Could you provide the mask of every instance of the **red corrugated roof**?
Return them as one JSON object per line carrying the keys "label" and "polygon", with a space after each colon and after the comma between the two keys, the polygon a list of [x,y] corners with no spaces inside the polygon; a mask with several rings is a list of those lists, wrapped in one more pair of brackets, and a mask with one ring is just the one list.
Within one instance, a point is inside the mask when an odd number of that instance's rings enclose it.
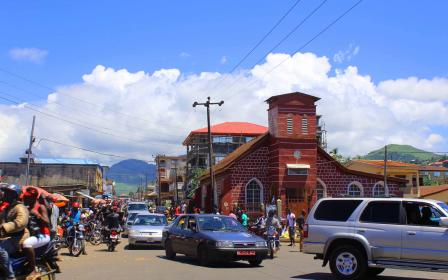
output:
{"label": "red corrugated roof", "polygon": [[[267,127],[247,122],[226,122],[218,124],[211,126],[211,133],[215,135],[230,135],[237,136],[241,135],[246,136],[258,136],[263,134],[269,131]],[[192,131],[184,141],[184,146],[188,142],[192,135],[199,134],[206,134],[208,130],[207,126],[203,128]]]}
{"label": "red corrugated roof", "polygon": [[421,186],[420,189],[420,197],[424,197],[433,194],[448,190],[448,185],[440,185],[436,186]]}

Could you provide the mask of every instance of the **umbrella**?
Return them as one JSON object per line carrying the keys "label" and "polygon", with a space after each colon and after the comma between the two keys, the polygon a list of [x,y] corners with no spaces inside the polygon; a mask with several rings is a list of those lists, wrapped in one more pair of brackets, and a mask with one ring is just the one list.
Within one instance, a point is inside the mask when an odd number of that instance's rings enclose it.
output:
{"label": "umbrella", "polygon": [[69,202],[69,199],[62,195],[63,194],[56,193],[54,193],[50,195],[51,197],[57,201]]}

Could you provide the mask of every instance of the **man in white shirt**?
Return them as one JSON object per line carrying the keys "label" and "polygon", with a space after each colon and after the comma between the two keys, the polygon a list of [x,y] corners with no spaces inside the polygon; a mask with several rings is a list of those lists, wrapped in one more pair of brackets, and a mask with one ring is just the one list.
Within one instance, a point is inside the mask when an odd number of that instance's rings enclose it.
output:
{"label": "man in white shirt", "polygon": [[295,246],[295,233],[296,221],[296,217],[294,213],[292,213],[288,208],[287,210],[287,224],[290,241],[289,247],[290,246]]}

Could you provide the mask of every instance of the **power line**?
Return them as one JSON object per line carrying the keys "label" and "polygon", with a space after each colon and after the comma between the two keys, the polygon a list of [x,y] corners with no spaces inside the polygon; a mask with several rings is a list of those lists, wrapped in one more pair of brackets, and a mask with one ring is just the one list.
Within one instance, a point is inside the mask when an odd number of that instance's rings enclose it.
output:
{"label": "power line", "polygon": [[[58,141],[47,138],[40,138],[39,143],[42,141],[45,141],[60,145],[61,145],[75,149],[81,150],[105,156],[119,158],[128,159],[130,158],[122,155],[120,155],[114,154],[101,152],[97,151],[87,148],[77,146],[60,142]],[[137,159],[148,163],[152,163],[155,161],[151,160],[147,160]]]}
{"label": "power line", "polygon": [[[256,50],[267,38],[283,21],[294,9],[301,1],[302,0],[297,0],[282,16],[266,34],[248,51],[236,64],[229,72],[232,73]],[[226,78],[224,78],[220,80],[220,81],[215,87],[215,88],[222,83],[225,79]]]}
{"label": "power line", "polygon": [[53,114],[46,112],[40,110],[24,104],[21,105],[20,102],[15,101],[11,99],[7,98],[3,96],[0,96],[0,99],[2,99],[9,102],[14,104],[20,106],[20,105],[27,109],[38,113],[45,116],[64,122],[87,129],[93,132],[100,133],[106,135],[112,136],[121,139],[127,139],[127,140],[141,144],[144,141],[142,141],[124,136],[111,133],[97,129],[93,127],[69,120]]}
{"label": "power line", "polygon": [[[51,87],[39,82],[32,80],[21,75],[17,74],[5,69],[0,67],[0,71],[9,75],[25,81],[27,82],[56,93],[60,93],[59,91]],[[92,102],[71,95],[67,93],[63,95],[66,96],[72,99],[89,105],[95,108],[98,108],[98,105]],[[151,121],[150,119],[142,118],[141,117],[130,114],[128,114],[124,112],[116,112],[119,114],[136,119],[139,119],[146,122]]]}
{"label": "power line", "polygon": [[[75,111],[81,112],[84,114],[89,115],[96,119],[101,119],[106,122],[110,122],[110,120],[103,117],[99,114],[92,114],[92,111],[86,110],[80,110],[79,108],[72,106],[67,105],[54,101],[50,102],[47,103],[49,104],[54,104],[62,108],[65,107]],[[153,133],[155,131],[147,129],[146,129],[140,126],[140,127],[129,125],[130,124],[123,119],[119,118],[117,119],[122,122],[122,124],[127,127],[142,131],[145,131]],[[44,98],[40,95],[32,92],[16,86],[10,83],[4,81],[0,81],[0,82],[9,86],[20,90],[33,96]],[[94,126],[110,131],[116,131],[116,129],[109,128],[104,126],[96,125]],[[17,98],[16,96],[0,91],[0,93],[2,93],[13,98]],[[27,102],[23,100],[19,100],[19,102],[26,103],[33,105],[36,107],[38,107],[37,105]],[[80,120],[75,118],[77,121],[82,123],[83,121]],[[171,133],[170,137],[175,137]],[[127,133],[127,131],[123,132]]]}
{"label": "power line", "polygon": [[[311,43],[319,37],[344,17],[362,2],[364,0],[359,0],[353,5],[338,17],[334,20],[331,22],[324,28],[304,44],[294,51],[292,55],[289,56],[276,65],[267,72],[263,77],[263,78],[274,71],[275,70],[281,65],[288,60],[301,51]],[[235,85],[238,80],[237,81],[228,87],[227,88],[226,92]],[[226,98],[229,99],[233,97],[237,93],[230,95],[230,96]]]}

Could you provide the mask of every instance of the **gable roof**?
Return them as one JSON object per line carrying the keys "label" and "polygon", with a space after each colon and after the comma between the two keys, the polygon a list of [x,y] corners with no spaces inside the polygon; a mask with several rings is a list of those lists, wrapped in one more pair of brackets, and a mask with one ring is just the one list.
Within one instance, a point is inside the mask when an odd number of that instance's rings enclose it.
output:
{"label": "gable roof", "polygon": [[[218,164],[214,165],[213,169],[215,176],[226,171],[232,167],[236,162],[239,159],[254,149],[262,145],[269,137],[269,133],[266,132],[262,135],[242,145],[222,159]],[[198,179],[201,181],[209,178],[210,176],[209,169]]]}
{"label": "gable roof", "polygon": [[291,92],[293,93],[289,93],[272,96],[265,101],[265,102],[269,103],[273,101],[277,100],[281,98],[295,97],[299,97],[299,96],[311,98],[314,102],[315,102],[321,99],[318,97],[307,94],[300,92]]}
{"label": "gable roof", "polygon": [[[212,135],[222,135],[243,136],[258,136],[267,132],[269,128],[257,124],[246,122],[225,122],[220,124],[212,125],[210,128]],[[208,127],[201,128],[191,131],[187,138],[183,141],[183,145],[186,145],[190,140],[193,135],[204,134],[208,133]]]}
{"label": "gable roof", "polygon": [[[328,154],[324,149],[319,146],[318,147],[318,153],[320,154],[333,163],[339,169],[345,173],[361,176],[373,178],[384,180],[384,176],[376,174],[353,170],[343,165]],[[394,177],[387,177],[387,180],[390,181],[397,183],[405,183],[408,181],[405,179]]]}
{"label": "gable roof", "polygon": [[420,189],[420,197],[424,197],[430,195],[442,192],[448,190],[448,185],[439,185],[437,186],[421,186]]}

